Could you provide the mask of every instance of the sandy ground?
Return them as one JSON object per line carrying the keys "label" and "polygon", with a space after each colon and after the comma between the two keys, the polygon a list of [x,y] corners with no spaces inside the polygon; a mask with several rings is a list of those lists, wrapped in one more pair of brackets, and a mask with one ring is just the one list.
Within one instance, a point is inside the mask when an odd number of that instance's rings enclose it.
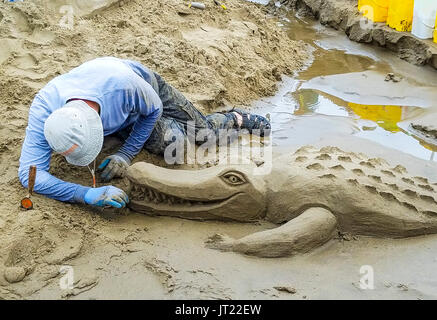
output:
{"label": "sandy ground", "polygon": [[[35,92],[54,76],[96,56],[111,55],[136,59],[154,68],[191,98],[204,111],[235,105],[247,105],[256,99],[276,93],[273,97],[264,100],[259,112],[270,112],[286,95],[282,87],[276,91],[280,74],[292,75],[310,61],[312,49],[302,42],[293,41],[278,25],[278,20],[265,15],[262,7],[238,1],[225,1],[230,10],[226,12],[213,6],[205,11],[188,10],[177,1],[161,0],[142,5],[142,1],[117,1],[115,6],[100,10],[97,16],[88,16],[93,7],[75,8],[83,17],[76,17],[73,30],[59,28],[59,8],[66,2],[50,1],[46,7],[36,1],[10,6],[0,4],[0,41],[8,45],[0,46],[1,82],[0,107],[7,119],[0,127],[1,143],[0,224],[0,298],[60,299],[100,299],[104,298],[159,299],[301,299],[336,298],[374,299],[378,298],[437,299],[437,237],[431,236],[399,240],[362,238],[331,241],[325,246],[307,255],[280,259],[262,259],[211,250],[204,247],[204,241],[214,233],[226,233],[236,238],[274,226],[264,221],[254,224],[191,221],[174,218],[152,217],[131,213],[125,215],[61,203],[35,195],[36,210],[26,212],[19,209],[19,200],[27,193],[20,186],[16,174],[29,104]],[[437,164],[351,135],[355,124],[338,117],[303,117],[288,119],[287,139],[278,144],[275,153],[290,151],[306,144],[318,146],[337,145],[345,149],[385,158],[391,163],[401,163],[413,174],[425,176],[437,182]],[[344,60],[314,60],[314,67],[300,73],[302,78],[346,72],[362,72],[376,66],[385,72],[397,68],[419,85],[426,86],[417,76],[418,70],[402,64],[380,64],[372,59],[380,54],[372,52],[375,57],[352,56],[347,59],[353,67],[344,66]],[[52,172],[66,180],[89,184],[88,170],[68,166],[62,158],[56,156],[52,164]],[[361,290],[359,286],[362,265],[373,265],[375,274],[375,290]],[[72,266],[74,274],[75,289],[63,290],[60,286],[62,266]],[[157,163],[161,160],[143,153],[139,158]],[[296,293],[277,291],[278,286],[294,288]],[[340,50],[361,52],[361,48],[348,47]],[[329,46],[326,38],[321,46]],[[10,284],[6,279],[19,281]]]}
{"label": "sandy ground", "polygon": [[[0,96],[0,107],[5,119],[0,126],[1,145],[0,222],[0,298],[31,297],[49,284],[57,281],[60,265],[71,264],[73,258],[85,257],[87,251],[96,257],[95,248],[104,245],[102,260],[88,258],[92,270],[99,269],[114,257],[130,250],[127,246],[133,245],[145,249],[151,240],[147,227],[149,223],[145,219],[132,229],[122,222],[120,217],[35,196],[36,208],[30,212],[20,211],[19,202],[26,193],[17,179],[18,160],[27,119],[28,109],[35,93],[51,79],[92,58],[109,55],[138,60],[156,71],[185,94],[204,112],[239,105],[246,105],[255,99],[274,93],[281,74],[291,74],[303,66],[308,56],[306,44],[292,40],[278,27],[275,19],[267,16],[262,6],[238,1],[226,1],[226,11],[211,2],[206,10],[189,9],[186,2],[175,0],[145,1],[89,1],[26,1],[22,3],[0,3],[0,81],[2,89]],[[90,183],[88,169],[69,167],[61,157],[55,157],[52,162],[52,173],[66,180],[86,184]],[[25,276],[24,281],[14,285],[7,283],[20,280]],[[139,159],[149,156],[143,154]]]}

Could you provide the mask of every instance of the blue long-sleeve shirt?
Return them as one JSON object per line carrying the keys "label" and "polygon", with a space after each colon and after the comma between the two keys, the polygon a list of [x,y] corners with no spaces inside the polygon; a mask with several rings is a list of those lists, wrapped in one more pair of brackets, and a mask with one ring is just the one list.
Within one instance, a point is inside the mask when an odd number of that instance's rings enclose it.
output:
{"label": "blue long-sleeve shirt", "polygon": [[70,99],[83,99],[98,103],[105,136],[133,125],[131,133],[120,150],[131,157],[137,155],[150,135],[156,123],[162,113],[162,102],[158,95],[158,85],[152,71],[137,62],[110,57],[91,60],[65,74],[55,78],[39,91],[30,107],[25,139],[22,148],[18,175],[23,186],[27,188],[29,165],[37,165],[37,174],[34,191],[54,199],[69,202],[83,202],[84,195],[91,188],[63,181],[49,174],[51,155],[52,151],[44,135],[44,124],[49,115],[57,109],[63,107]]}

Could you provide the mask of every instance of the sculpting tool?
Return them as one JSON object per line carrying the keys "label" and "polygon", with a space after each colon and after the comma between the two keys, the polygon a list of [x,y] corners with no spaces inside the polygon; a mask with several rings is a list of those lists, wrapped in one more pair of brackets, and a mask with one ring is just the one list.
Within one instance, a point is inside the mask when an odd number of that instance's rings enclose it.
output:
{"label": "sculpting tool", "polygon": [[36,173],[37,169],[35,165],[31,166],[30,166],[29,170],[28,183],[28,196],[22,199],[21,202],[21,207],[27,210],[29,210],[33,209],[33,203],[31,199],[35,183],[36,177]]}
{"label": "sculpting tool", "polygon": [[[93,169],[90,168],[89,165],[87,166],[92,176],[92,187],[95,188],[96,188],[96,173],[95,175],[96,169],[96,160],[94,160],[93,167]],[[106,164],[110,161],[109,160],[105,160]]]}

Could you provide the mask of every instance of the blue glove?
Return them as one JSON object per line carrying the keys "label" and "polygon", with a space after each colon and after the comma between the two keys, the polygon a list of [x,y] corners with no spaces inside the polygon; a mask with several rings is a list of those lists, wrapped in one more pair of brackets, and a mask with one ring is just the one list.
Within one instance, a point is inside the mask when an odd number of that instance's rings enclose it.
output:
{"label": "blue glove", "polygon": [[106,182],[110,180],[115,177],[122,177],[132,161],[124,155],[118,152],[117,154],[106,157],[103,161],[98,167],[98,171],[103,171],[100,176],[102,180]]}
{"label": "blue glove", "polygon": [[87,204],[100,207],[111,206],[116,208],[120,208],[125,207],[129,200],[127,194],[122,190],[112,186],[107,186],[103,187],[97,188],[92,188],[88,190],[84,197],[84,200]]}

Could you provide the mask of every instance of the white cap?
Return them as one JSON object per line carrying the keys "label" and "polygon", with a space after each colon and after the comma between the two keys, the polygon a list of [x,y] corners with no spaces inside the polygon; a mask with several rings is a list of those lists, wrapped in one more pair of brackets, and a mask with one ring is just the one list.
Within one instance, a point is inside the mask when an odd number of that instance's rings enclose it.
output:
{"label": "white cap", "polygon": [[85,102],[81,100],[74,100],[69,102],[59,109],[55,110],[47,119],[44,126],[44,135],[50,146],[54,151],[65,156],[66,160],[71,164],[79,166],[86,166],[91,163],[95,159],[102,149],[104,136],[102,122],[98,113]]}

